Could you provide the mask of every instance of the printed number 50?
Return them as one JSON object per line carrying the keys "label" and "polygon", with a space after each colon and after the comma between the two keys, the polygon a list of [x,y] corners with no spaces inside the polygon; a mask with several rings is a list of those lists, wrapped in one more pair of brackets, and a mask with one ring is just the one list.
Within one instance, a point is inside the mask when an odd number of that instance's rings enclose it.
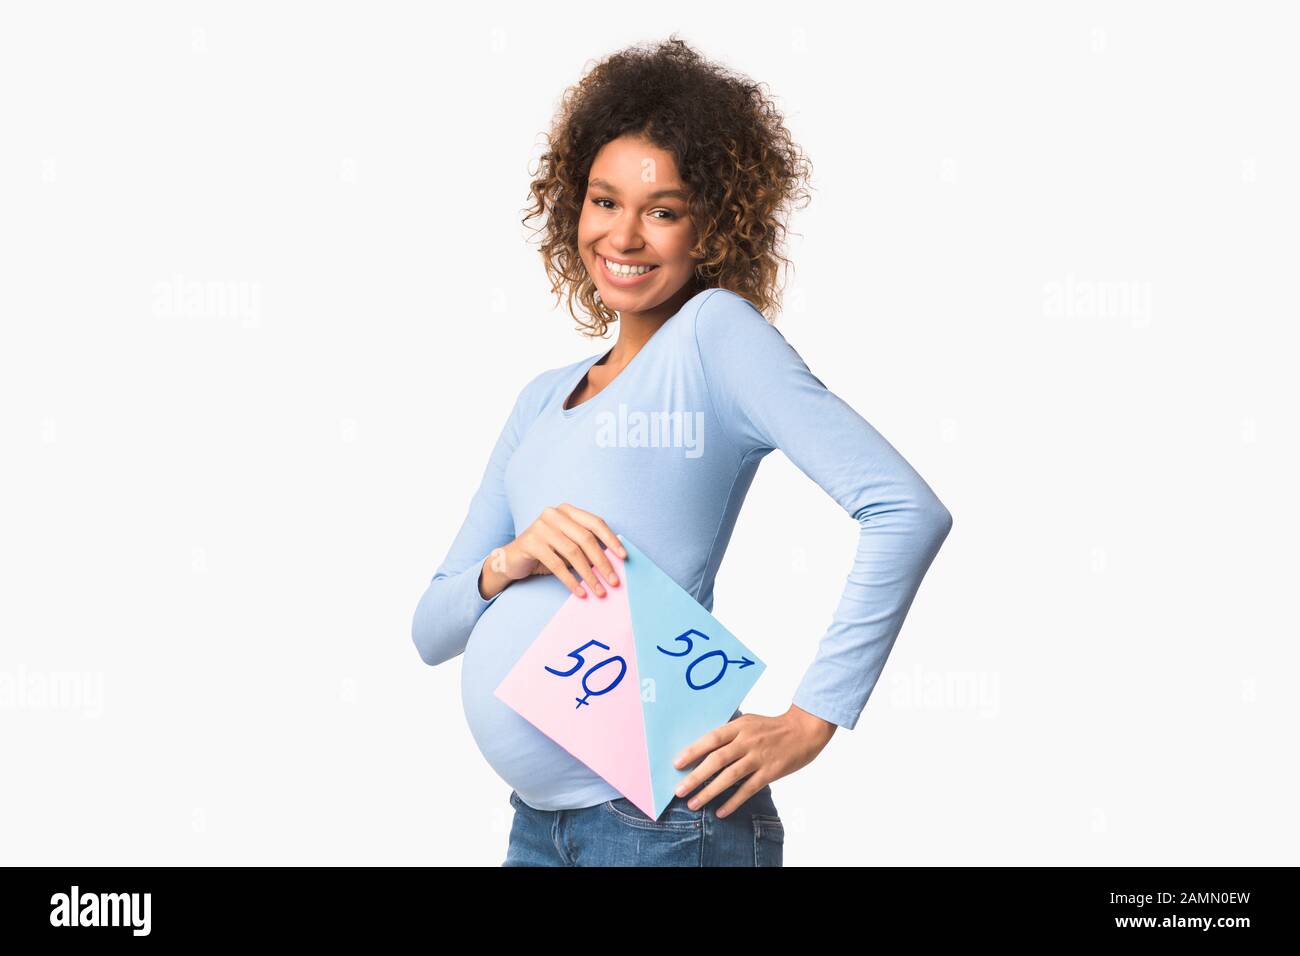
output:
{"label": "printed number 50", "polygon": [[[729,659],[724,650],[716,650],[704,654],[693,660],[687,668],[685,674],[686,683],[692,690],[704,690],[719,682],[726,673],[729,664],[739,664],[741,670],[754,664],[749,658]],[[697,635],[707,641],[710,637],[697,629],[691,628],[676,637],[675,641],[684,642],[685,646],[680,652],[675,652],[656,644],[656,648],[666,655],[671,656],[683,657],[690,654],[694,645],[691,635]],[[721,667],[717,674],[706,683],[698,684],[693,680],[692,673],[698,664],[715,657],[721,658]]]}
{"label": "printed number 50", "polygon": [[[589,668],[582,676],[581,683],[586,695],[580,698],[574,698],[577,702],[576,707],[589,706],[588,697],[602,695],[614,689],[622,680],[626,672],[626,662],[623,657],[614,655]],[[574,666],[566,671],[560,671],[545,665],[545,670],[556,676],[567,677],[576,673],[586,663],[581,653],[593,645],[608,651],[611,647],[593,639],[567,655],[575,659]],[[591,675],[607,665],[617,663],[619,667],[618,675],[602,689],[594,690],[587,685]]]}

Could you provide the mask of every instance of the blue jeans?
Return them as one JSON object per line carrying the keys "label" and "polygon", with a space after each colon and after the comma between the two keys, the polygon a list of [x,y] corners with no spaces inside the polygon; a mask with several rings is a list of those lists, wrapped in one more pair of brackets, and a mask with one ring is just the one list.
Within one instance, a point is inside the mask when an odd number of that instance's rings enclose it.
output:
{"label": "blue jeans", "polygon": [[736,810],[720,819],[715,813],[743,783],[743,779],[711,799],[707,805],[694,811],[687,806],[688,799],[701,791],[705,784],[685,798],[675,796],[657,820],[652,820],[626,798],[617,798],[589,808],[549,811],[531,808],[512,790],[509,798],[514,811],[505,866],[783,866],[784,831],[769,785],[765,785]]}

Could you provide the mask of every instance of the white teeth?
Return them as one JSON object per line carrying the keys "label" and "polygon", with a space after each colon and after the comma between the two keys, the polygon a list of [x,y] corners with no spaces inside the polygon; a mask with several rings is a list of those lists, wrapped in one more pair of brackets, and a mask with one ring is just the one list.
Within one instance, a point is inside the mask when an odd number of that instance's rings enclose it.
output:
{"label": "white teeth", "polygon": [[642,275],[654,268],[653,266],[630,266],[622,265],[611,262],[607,259],[603,259],[606,267],[612,274],[625,277],[632,277]]}

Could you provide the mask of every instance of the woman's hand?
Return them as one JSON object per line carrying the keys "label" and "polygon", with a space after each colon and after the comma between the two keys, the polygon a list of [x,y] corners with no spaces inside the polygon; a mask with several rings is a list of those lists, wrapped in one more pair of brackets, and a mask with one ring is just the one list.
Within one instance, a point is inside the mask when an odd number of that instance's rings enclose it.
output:
{"label": "woman's hand", "polygon": [[539,517],[510,543],[493,551],[485,561],[480,574],[480,592],[485,600],[500,592],[513,581],[537,574],[553,574],[580,597],[587,598],[587,592],[579,581],[567,568],[571,565],[593,591],[601,598],[606,592],[594,569],[598,569],[611,586],[619,586],[618,578],[602,547],[602,542],[623,558],[627,557],[627,551],[602,518],[566,503],[545,508]]}
{"label": "woman's hand", "polygon": [[738,808],[765,785],[810,763],[827,744],[838,726],[792,705],[787,713],[776,717],[745,714],[704,735],[679,754],[673,765],[680,770],[702,756],[702,761],[679,785],[675,792],[683,797],[708,780],[708,786],[688,802],[691,809],[697,809],[744,777],[744,782],[715,814],[724,817]]}

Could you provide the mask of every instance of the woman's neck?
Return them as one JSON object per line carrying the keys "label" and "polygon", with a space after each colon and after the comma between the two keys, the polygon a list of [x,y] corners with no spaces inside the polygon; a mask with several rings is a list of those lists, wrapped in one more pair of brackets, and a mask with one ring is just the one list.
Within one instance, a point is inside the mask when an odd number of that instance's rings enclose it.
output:
{"label": "woman's neck", "polygon": [[639,312],[619,311],[619,337],[603,364],[607,367],[620,368],[626,365],[664,324],[678,312],[696,291],[688,285],[663,303],[651,309]]}

